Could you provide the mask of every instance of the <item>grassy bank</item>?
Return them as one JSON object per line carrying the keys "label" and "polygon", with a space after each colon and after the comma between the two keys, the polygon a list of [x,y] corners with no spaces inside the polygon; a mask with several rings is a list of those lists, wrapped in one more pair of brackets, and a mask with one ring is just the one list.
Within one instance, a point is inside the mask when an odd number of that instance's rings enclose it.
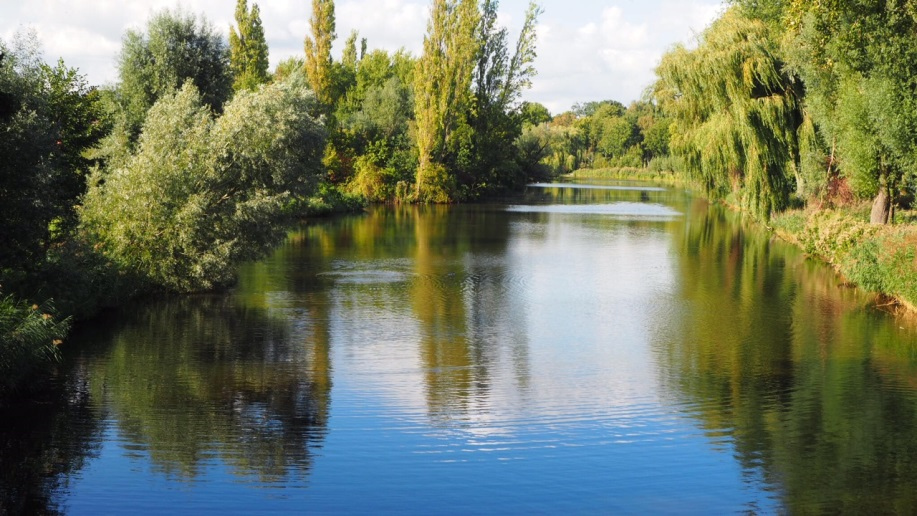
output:
{"label": "grassy bank", "polygon": [[917,312],[917,228],[912,222],[915,218],[914,213],[899,214],[899,224],[881,226],[868,224],[868,207],[854,207],[845,209],[819,210],[813,209],[788,211],[774,217],[771,222],[778,236],[787,241],[796,244],[808,254],[822,259],[833,267],[847,280],[866,290],[889,296],[911,311]]}
{"label": "grassy bank", "polygon": [[632,180],[652,182],[668,185],[677,186],[685,186],[689,185],[689,181],[681,174],[668,170],[656,170],[648,168],[617,167],[619,168],[581,169],[577,170],[565,177],[576,179]]}

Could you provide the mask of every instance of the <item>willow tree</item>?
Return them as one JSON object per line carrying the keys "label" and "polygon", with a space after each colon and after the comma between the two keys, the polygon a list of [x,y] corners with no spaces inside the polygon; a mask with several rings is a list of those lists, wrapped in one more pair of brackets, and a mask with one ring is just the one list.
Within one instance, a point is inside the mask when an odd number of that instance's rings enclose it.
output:
{"label": "willow tree", "polygon": [[326,110],[330,109],[334,101],[333,94],[333,76],[331,51],[333,42],[336,37],[335,14],[334,0],[313,0],[312,4],[313,12],[310,22],[311,26],[311,36],[307,36],[305,43],[305,68],[311,86],[319,102]]}
{"label": "willow tree", "polygon": [[229,41],[230,47],[230,64],[234,77],[233,87],[237,91],[242,89],[253,90],[269,81],[268,66],[269,68],[268,49],[260,16],[259,5],[254,3],[250,11],[246,0],[238,0],[235,13],[236,27],[230,27]]}
{"label": "willow tree", "polygon": [[311,195],[322,171],[320,159],[325,137],[323,129],[311,116],[313,97],[300,74],[253,92],[241,91],[226,105],[222,116],[215,117],[197,89],[190,83],[155,104],[146,118],[138,146],[123,166],[94,173],[80,213],[83,232],[123,274],[140,279],[145,287],[181,292],[209,290],[232,282],[236,265],[265,255],[285,234],[291,200]]}
{"label": "willow tree", "polygon": [[418,61],[415,76],[415,102],[416,134],[419,162],[416,178],[415,195],[418,201],[429,202],[449,202],[455,199],[456,180],[443,163],[447,147],[460,125],[471,101],[471,83],[479,46],[475,33],[481,15],[475,0],[433,0],[423,53]]}
{"label": "willow tree", "polygon": [[785,73],[778,57],[778,46],[765,23],[745,17],[736,9],[730,9],[701,35],[698,47],[692,51],[680,45],[664,56],[657,70],[659,79],[655,87],[655,96],[663,108],[673,119],[671,151],[684,159],[687,170],[713,197],[721,197],[731,192],[738,193],[744,207],[763,218],[786,207],[793,187],[793,176],[798,166],[800,138],[814,131],[800,107],[800,86]]}

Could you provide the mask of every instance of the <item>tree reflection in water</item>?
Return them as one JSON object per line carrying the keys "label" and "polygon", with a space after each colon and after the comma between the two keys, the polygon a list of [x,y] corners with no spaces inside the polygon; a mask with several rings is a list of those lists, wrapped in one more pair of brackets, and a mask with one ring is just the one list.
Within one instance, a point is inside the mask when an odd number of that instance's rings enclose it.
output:
{"label": "tree reflection in water", "polygon": [[773,487],[782,505],[792,512],[912,513],[917,510],[917,493],[907,487],[917,484],[917,402],[913,388],[894,388],[897,382],[912,382],[917,375],[917,352],[902,348],[899,325],[911,325],[868,309],[869,297],[852,289],[838,288],[839,280],[829,268],[807,260],[796,251],[773,241],[768,233],[732,220],[738,216],[698,202],[683,231],[675,233],[676,254],[679,258],[679,295],[659,313],[672,318],[655,327],[662,384],[677,399],[688,399],[683,410],[699,420],[713,442],[731,444],[751,483],[760,478]]}
{"label": "tree reflection in water", "polygon": [[151,303],[134,312],[113,331],[108,359],[92,365],[92,394],[105,399],[125,439],[146,451],[155,467],[172,476],[193,480],[210,456],[217,455],[239,475],[256,477],[266,483],[283,481],[290,475],[306,475],[311,463],[310,448],[322,440],[326,431],[330,394],[327,348],[320,339],[294,340],[286,322],[272,318],[262,309],[240,306],[227,296],[204,296]]}
{"label": "tree reflection in water", "polygon": [[95,456],[101,443],[101,426],[97,411],[90,400],[85,373],[79,364],[66,372],[61,372],[49,387],[26,405],[0,408],[0,514],[56,514],[64,512],[56,501],[56,494],[67,487],[68,476],[82,469],[88,460]]}

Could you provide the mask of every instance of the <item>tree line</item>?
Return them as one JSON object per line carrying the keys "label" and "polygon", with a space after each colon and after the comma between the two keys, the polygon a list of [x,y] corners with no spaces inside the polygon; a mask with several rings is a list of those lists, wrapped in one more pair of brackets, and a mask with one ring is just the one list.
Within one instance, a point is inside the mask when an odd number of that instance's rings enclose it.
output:
{"label": "tree line", "polygon": [[917,8],[912,3],[869,0],[807,2],[794,0],[736,0],[700,37],[696,49],[678,45],[661,59],[652,93],[653,100],[671,120],[670,150],[683,162],[684,170],[714,198],[730,197],[764,220],[794,204],[805,203],[815,206],[836,206],[866,198],[873,201],[870,220],[878,225],[893,221],[896,208],[908,206],[913,196],[915,155],[917,148],[917,44],[912,36],[917,30]]}
{"label": "tree line", "polygon": [[22,364],[54,356],[70,320],[58,318],[50,302],[36,305],[24,300],[54,298],[63,314],[84,315],[142,293],[208,291],[231,284],[237,264],[263,256],[283,238],[290,221],[329,207],[358,206],[363,202],[456,202],[503,194],[526,184],[528,169],[514,143],[525,124],[520,96],[535,74],[537,5],[531,2],[515,45],[497,21],[498,0],[433,0],[422,55],[368,48],[367,40],[351,33],[338,60],[330,54],[336,34],[333,0],[312,1],[311,32],[305,36],[303,56],[286,60],[269,72],[268,48],[258,5],[238,0],[227,42],[205,18],[178,9],[157,12],[142,30],[127,31],[117,60],[118,80],[113,86],[91,87],[83,75],[63,63],[45,64],[35,33],[21,32],[9,42],[0,41],[0,229],[4,241],[0,249],[0,375],[6,388],[17,383],[12,370],[28,371]]}

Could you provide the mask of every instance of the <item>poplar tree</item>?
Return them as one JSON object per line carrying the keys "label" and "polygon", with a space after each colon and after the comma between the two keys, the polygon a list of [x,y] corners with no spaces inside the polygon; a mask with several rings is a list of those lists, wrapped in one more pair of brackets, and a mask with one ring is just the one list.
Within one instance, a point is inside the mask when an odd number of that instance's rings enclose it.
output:
{"label": "poplar tree", "polygon": [[319,102],[326,112],[330,110],[334,101],[333,94],[333,77],[331,52],[333,42],[336,37],[335,16],[335,9],[333,0],[312,0],[313,13],[310,20],[311,28],[311,36],[307,36],[305,42],[305,52],[306,56],[305,67],[310,84]]}
{"label": "poplar tree", "polygon": [[512,109],[524,90],[530,87],[532,78],[538,73],[533,64],[536,57],[537,21],[543,10],[536,2],[530,2],[527,8],[523,25],[512,56],[509,55],[508,32],[506,28],[497,26],[499,0],[484,0],[477,35],[480,46],[475,71],[475,87],[477,98],[495,106],[503,111]]}
{"label": "poplar tree", "polygon": [[260,16],[259,4],[254,4],[249,11],[246,0],[238,0],[235,13],[237,28],[230,27],[229,41],[230,45],[230,63],[234,78],[233,88],[236,92],[243,89],[254,90],[260,85],[269,82],[268,66],[269,68],[268,49]]}
{"label": "poplar tree", "polygon": [[424,202],[452,202],[455,198],[456,180],[447,169],[444,162],[447,146],[462,122],[471,101],[471,86],[479,45],[475,33],[481,16],[475,0],[433,0],[423,53],[417,64],[415,75],[415,111],[417,128],[416,132],[419,160],[415,188],[416,200]]}

